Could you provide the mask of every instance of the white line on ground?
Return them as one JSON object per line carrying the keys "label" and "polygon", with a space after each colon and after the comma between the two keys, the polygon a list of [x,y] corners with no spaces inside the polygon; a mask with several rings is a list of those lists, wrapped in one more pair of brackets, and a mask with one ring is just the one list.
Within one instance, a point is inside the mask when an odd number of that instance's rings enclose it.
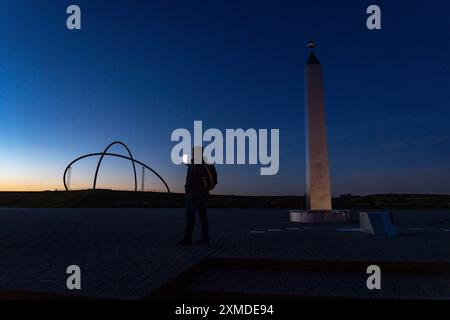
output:
{"label": "white line on ground", "polygon": [[253,230],[248,233],[253,234],[264,234],[265,232],[266,231],[261,231]]}
{"label": "white line on ground", "polygon": [[290,228],[286,228],[286,230],[299,230],[301,229],[297,227],[294,227]]}
{"label": "white line on ground", "polygon": [[283,230],[280,229],[267,229],[267,231],[272,232],[278,232]]}
{"label": "white line on ground", "polygon": [[359,228],[336,228],[336,231],[347,232],[360,232],[363,231]]}

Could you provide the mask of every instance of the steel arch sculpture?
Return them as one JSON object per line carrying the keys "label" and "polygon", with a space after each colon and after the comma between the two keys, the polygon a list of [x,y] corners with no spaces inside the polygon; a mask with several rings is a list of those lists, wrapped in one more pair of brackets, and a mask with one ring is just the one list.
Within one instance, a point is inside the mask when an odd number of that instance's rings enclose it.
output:
{"label": "steel arch sculpture", "polygon": [[137,180],[135,163],[132,155],[130,150],[129,149],[124,143],[119,141],[115,141],[108,145],[103,152],[103,154],[101,155],[96,168],[93,185],[93,189],[96,189],[96,185],[98,173],[101,163],[104,157],[104,156],[113,145],[118,144],[123,146],[127,151],[132,162],[134,175],[135,189],[134,191],[137,191]]}
{"label": "steel arch sculpture", "polygon": [[[128,147],[124,143],[119,141],[115,141],[107,146],[103,152],[97,153],[92,153],[81,156],[75,159],[65,168],[63,176],[63,181],[66,192],[69,190],[67,186],[66,179],[66,175],[68,170],[73,164],[82,159],[94,156],[101,156],[97,164],[93,185],[93,189],[96,189],[96,184],[98,172],[104,156],[112,156],[121,158],[129,160],[132,162],[134,175],[135,187],[135,191],[137,191],[137,179],[135,163],[143,166],[149,170],[153,173],[162,181],[166,188],[169,193],[171,192],[170,189],[164,179],[153,169],[147,165],[140,161],[134,159]],[[122,155],[114,153],[108,153],[109,148],[116,144],[119,144],[125,147],[129,155],[129,157]]]}

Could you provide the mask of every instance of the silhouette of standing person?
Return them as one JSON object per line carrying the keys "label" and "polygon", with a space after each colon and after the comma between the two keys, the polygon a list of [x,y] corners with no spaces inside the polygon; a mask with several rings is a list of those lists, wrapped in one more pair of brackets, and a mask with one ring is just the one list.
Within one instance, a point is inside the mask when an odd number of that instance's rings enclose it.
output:
{"label": "silhouette of standing person", "polygon": [[209,224],[207,214],[207,200],[209,195],[209,191],[213,189],[217,182],[217,174],[214,166],[210,164],[207,164],[203,157],[203,151],[202,147],[194,147],[192,151],[193,156],[191,162],[187,164],[187,172],[185,188],[186,212],[186,222],[184,238],[178,242],[178,245],[192,245],[192,235],[195,224],[195,213],[198,212],[201,224],[202,234],[201,239],[197,241],[197,244],[209,245],[210,241],[209,234]]}

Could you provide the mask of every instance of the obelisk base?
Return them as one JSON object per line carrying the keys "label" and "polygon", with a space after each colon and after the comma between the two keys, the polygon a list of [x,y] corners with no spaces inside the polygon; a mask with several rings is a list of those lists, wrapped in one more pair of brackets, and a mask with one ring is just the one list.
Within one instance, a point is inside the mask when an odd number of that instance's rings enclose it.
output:
{"label": "obelisk base", "polygon": [[320,223],[339,223],[348,222],[350,219],[350,214],[348,210],[341,210],[319,211],[295,210],[289,210],[289,221],[292,222],[303,223],[307,224]]}

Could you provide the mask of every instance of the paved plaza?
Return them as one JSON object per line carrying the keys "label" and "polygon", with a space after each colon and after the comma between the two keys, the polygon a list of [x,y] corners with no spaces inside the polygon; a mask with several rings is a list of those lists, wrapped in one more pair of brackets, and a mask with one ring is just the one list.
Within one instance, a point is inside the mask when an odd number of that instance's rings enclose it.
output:
{"label": "paved plaza", "polygon": [[[2,208],[0,212],[0,296],[7,297],[7,292],[31,292],[96,298],[139,299],[150,295],[194,266],[209,259],[213,264],[187,284],[185,292],[200,296],[209,292],[220,293],[264,294],[278,296],[319,296],[355,297],[376,296],[388,298],[450,298],[450,223],[450,211],[394,211],[394,223],[398,229],[397,237],[377,237],[354,231],[357,226],[356,222],[338,225],[302,225],[288,222],[288,209],[213,209],[209,211],[212,239],[212,246],[177,247],[176,242],[182,236],[184,225],[184,211],[180,209],[15,209]],[[398,274],[388,272],[385,277],[386,290],[369,294],[365,286],[366,275],[363,266],[372,262],[385,262],[402,263],[402,268],[408,268],[410,262],[412,270]],[[66,286],[66,268],[70,265],[79,265],[82,273],[81,290],[68,290]],[[353,267],[347,271],[341,266],[351,262],[360,262],[361,273]],[[419,275],[414,268],[414,263],[424,264],[429,270]],[[259,269],[258,261],[269,261],[267,267]],[[311,262],[313,267],[302,269],[301,264],[306,261]],[[242,261],[253,261],[257,264],[244,266]],[[313,270],[316,264],[319,270]]]}

